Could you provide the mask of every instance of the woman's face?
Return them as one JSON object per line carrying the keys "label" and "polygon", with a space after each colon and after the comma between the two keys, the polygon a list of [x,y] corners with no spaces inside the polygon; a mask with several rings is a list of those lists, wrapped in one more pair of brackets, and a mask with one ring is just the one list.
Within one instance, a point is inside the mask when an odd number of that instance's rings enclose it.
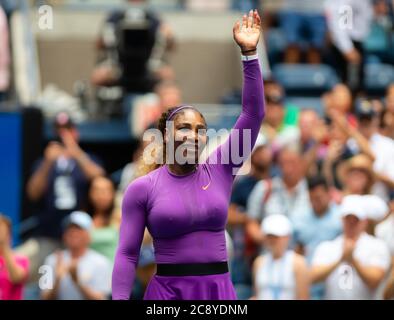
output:
{"label": "woman's face", "polygon": [[331,100],[333,104],[332,107],[344,113],[345,113],[349,112],[352,106],[352,96],[351,92],[347,86],[342,84],[339,84],[334,87],[332,91],[332,100]]}
{"label": "woman's face", "polygon": [[174,159],[176,163],[181,165],[186,164],[197,164],[200,156],[207,142],[207,132],[206,134],[207,127],[204,118],[196,111],[192,109],[185,109],[175,116],[172,123],[167,125],[166,133],[167,157],[170,161]]}
{"label": "woman's face", "polygon": [[104,211],[109,210],[112,206],[114,201],[115,191],[112,182],[108,179],[104,177],[98,177],[93,180],[89,193],[90,199],[95,210]]}
{"label": "woman's face", "polygon": [[367,191],[369,182],[369,178],[368,174],[364,170],[358,169],[352,169],[347,172],[345,180],[346,190],[352,194],[358,194],[362,195],[363,194]]}
{"label": "woman's face", "polygon": [[282,237],[271,235],[266,235],[264,238],[264,244],[267,249],[273,254],[279,256],[283,255],[284,253],[287,249],[289,244],[290,238],[289,236],[280,236]]}

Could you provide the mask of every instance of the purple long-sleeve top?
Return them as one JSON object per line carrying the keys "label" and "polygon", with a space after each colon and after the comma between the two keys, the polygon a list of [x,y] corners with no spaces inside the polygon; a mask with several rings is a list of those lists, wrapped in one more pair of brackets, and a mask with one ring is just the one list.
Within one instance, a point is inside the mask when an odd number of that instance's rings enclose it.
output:
{"label": "purple long-sleeve top", "polygon": [[[147,227],[153,238],[156,263],[201,263],[227,261],[225,233],[229,203],[234,175],[234,170],[243,165],[237,161],[233,161],[231,157],[225,155],[232,145],[233,138],[239,145],[240,150],[251,150],[254,146],[265,111],[263,82],[258,59],[247,61],[243,61],[244,82],[242,104],[242,111],[233,129],[228,139],[212,153],[204,163],[199,164],[197,170],[192,173],[181,176],[172,174],[165,165],[133,181],[128,187],[125,193],[122,204],[122,219],[120,229],[120,238],[115,260],[112,281],[112,298],[118,300],[126,300],[130,298],[135,276],[136,268],[145,227]],[[251,138],[247,147],[243,146],[242,129],[250,129]],[[222,164],[220,160],[225,157],[230,160]],[[243,159],[248,155],[244,153]],[[209,161],[213,159],[218,161]]]}

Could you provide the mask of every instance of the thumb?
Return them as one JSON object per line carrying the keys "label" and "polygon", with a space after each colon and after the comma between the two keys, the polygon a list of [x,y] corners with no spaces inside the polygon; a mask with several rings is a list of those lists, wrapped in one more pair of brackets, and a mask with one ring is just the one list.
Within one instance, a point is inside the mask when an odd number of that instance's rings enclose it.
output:
{"label": "thumb", "polygon": [[237,21],[234,26],[233,29],[233,33],[234,35],[240,32],[240,23],[241,22]]}

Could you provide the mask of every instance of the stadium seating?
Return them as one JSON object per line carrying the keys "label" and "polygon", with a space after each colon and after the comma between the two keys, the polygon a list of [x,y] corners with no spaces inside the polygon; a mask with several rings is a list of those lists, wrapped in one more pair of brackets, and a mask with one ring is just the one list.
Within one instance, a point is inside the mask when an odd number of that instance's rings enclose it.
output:
{"label": "stadium seating", "polygon": [[324,92],[331,89],[335,84],[339,82],[338,78],[334,70],[330,67],[326,65],[318,65],[296,64],[291,65],[285,64],[278,64],[273,69],[274,78],[283,85],[288,95],[295,96],[319,96]]}

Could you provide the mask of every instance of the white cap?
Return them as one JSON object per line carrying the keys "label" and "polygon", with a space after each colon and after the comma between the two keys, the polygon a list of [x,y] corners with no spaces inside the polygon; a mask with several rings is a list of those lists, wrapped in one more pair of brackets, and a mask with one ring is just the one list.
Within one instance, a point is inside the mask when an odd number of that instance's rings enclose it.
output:
{"label": "white cap", "polygon": [[292,226],[290,220],[285,216],[281,214],[274,214],[266,217],[263,221],[261,227],[263,233],[267,235],[282,236],[287,236],[291,235],[292,231]]}
{"label": "white cap", "polygon": [[66,228],[71,225],[76,225],[85,230],[90,230],[92,226],[92,220],[90,216],[86,213],[81,211],[74,211],[68,216],[64,219],[63,223],[63,227]]}
{"label": "white cap", "polygon": [[364,205],[363,207],[364,201],[363,196],[359,195],[348,195],[343,198],[340,208],[340,210],[342,217],[348,216],[349,215],[353,215],[357,217],[358,219],[363,220],[367,218],[366,209],[365,211]]}
{"label": "white cap", "polygon": [[372,220],[379,221],[383,220],[386,216],[386,215],[389,211],[389,208],[385,201],[378,196],[376,195],[364,195],[363,198],[363,205],[366,211],[367,218]]}

